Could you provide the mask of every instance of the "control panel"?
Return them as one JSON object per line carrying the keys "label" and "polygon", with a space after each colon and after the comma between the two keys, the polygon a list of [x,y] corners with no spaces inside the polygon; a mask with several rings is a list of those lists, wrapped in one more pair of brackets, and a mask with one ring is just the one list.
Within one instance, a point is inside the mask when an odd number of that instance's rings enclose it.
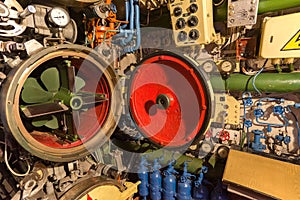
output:
{"label": "control panel", "polygon": [[170,6],[170,10],[172,25],[174,32],[174,39],[177,46],[188,46],[198,44],[207,44],[213,41],[215,34],[213,23],[213,12],[212,1],[200,0],[170,0],[169,2]]}
{"label": "control panel", "polygon": [[227,22],[228,22],[227,26],[230,27],[252,25],[256,24],[259,0],[228,0],[228,5]]}

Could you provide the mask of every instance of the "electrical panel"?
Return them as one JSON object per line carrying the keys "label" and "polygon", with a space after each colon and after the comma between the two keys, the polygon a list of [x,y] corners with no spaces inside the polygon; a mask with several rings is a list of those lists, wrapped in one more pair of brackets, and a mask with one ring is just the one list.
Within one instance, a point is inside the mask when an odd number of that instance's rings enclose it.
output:
{"label": "electrical panel", "polygon": [[227,26],[230,27],[252,25],[256,24],[259,0],[229,0],[228,3],[228,7]]}
{"label": "electrical panel", "polygon": [[265,18],[263,25],[261,41],[260,55],[264,58],[295,58],[300,57],[300,13],[291,14],[282,16],[272,17]]}
{"label": "electrical panel", "polygon": [[212,1],[198,0],[192,0],[188,1],[180,0],[170,0],[170,11],[172,24],[174,32],[174,39],[177,46],[186,46],[200,44],[207,44],[213,41],[215,33],[213,25]]}

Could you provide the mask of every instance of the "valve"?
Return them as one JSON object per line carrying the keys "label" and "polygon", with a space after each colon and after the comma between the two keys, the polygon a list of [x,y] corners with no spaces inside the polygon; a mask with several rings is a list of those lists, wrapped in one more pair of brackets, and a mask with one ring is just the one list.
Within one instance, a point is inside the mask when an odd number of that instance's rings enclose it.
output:
{"label": "valve", "polygon": [[188,165],[186,160],[184,163],[184,167],[182,176],[181,176],[179,181],[178,182],[178,188],[177,199],[180,200],[189,200],[191,199],[192,183],[190,179],[190,177],[195,177],[195,176],[187,172],[187,167]]}
{"label": "valve", "polygon": [[251,106],[252,106],[253,102],[252,100],[252,96],[250,92],[244,92],[242,95],[244,105],[248,107]]}
{"label": "valve", "polygon": [[283,107],[279,105],[278,106],[274,106],[273,109],[274,114],[277,115],[283,115],[284,111],[284,107]]}
{"label": "valve", "polygon": [[263,110],[259,108],[260,109],[255,109],[254,112],[255,117],[258,117],[259,118],[263,116],[264,114]]}
{"label": "valve", "polygon": [[245,127],[248,128],[252,127],[252,123],[251,120],[245,120],[244,123]]}
{"label": "valve", "polygon": [[252,132],[254,135],[254,141],[252,143],[252,148],[256,151],[262,151],[266,149],[266,145],[263,145],[260,140],[262,139],[266,139],[266,137],[264,135],[263,131],[259,130],[253,130]]}
{"label": "valve", "polygon": [[230,133],[228,131],[222,130],[220,133],[219,137],[222,142],[227,141],[230,139]]}
{"label": "valve", "polygon": [[163,181],[163,199],[166,200],[175,200],[176,192],[176,176],[173,174],[178,174],[178,173],[174,168],[175,160],[173,160],[168,164],[168,168],[163,172],[164,176]]}
{"label": "valve", "polygon": [[151,200],[160,200],[161,198],[162,179],[162,178],[160,170],[161,166],[157,158],[156,160],[155,158],[154,162],[153,167],[152,171],[153,170],[150,174],[150,196]]}
{"label": "valve", "polygon": [[209,199],[209,192],[206,186],[203,185],[204,175],[204,174],[208,172],[208,168],[206,166],[202,166],[198,179],[195,181],[194,182],[193,195],[193,199],[196,200],[204,200]]}

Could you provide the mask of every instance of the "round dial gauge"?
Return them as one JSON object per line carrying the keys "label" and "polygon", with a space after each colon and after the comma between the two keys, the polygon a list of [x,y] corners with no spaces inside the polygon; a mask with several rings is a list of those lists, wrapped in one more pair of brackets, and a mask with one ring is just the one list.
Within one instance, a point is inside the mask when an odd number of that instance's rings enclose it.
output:
{"label": "round dial gauge", "polygon": [[233,62],[228,60],[224,60],[220,65],[220,68],[221,72],[225,72],[228,73],[234,71],[234,64]]}
{"label": "round dial gauge", "polygon": [[212,72],[215,66],[215,65],[214,61],[210,60],[206,60],[208,61],[205,61],[202,65],[204,71],[208,73]]}
{"label": "round dial gauge", "polygon": [[68,12],[64,9],[59,7],[54,7],[49,13],[49,21],[56,26],[60,27],[64,27],[68,25],[70,21],[70,17]]}
{"label": "round dial gauge", "polygon": [[206,142],[203,142],[201,146],[201,150],[206,153],[208,153],[212,151],[212,145],[211,147],[210,143]]}

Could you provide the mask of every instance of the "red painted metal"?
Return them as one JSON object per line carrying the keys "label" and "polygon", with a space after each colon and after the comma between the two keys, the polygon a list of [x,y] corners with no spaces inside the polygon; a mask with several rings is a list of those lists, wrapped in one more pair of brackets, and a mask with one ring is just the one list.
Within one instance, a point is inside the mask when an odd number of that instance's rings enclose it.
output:
{"label": "red painted metal", "polygon": [[[188,62],[183,58],[169,54],[164,55],[155,55],[143,61],[137,68],[133,75],[130,87],[130,111],[133,119],[144,136],[146,136],[151,141],[162,146],[175,147],[183,146],[193,141],[198,134],[203,125],[207,119],[207,112],[209,100],[207,97],[208,90],[205,86],[204,82],[195,66]],[[157,104],[157,99],[159,95],[163,95],[169,98],[169,106],[163,108]]]}
{"label": "red painted metal", "polygon": [[222,141],[228,141],[230,139],[230,135],[228,131],[222,130],[220,133],[219,137],[221,140]]}

